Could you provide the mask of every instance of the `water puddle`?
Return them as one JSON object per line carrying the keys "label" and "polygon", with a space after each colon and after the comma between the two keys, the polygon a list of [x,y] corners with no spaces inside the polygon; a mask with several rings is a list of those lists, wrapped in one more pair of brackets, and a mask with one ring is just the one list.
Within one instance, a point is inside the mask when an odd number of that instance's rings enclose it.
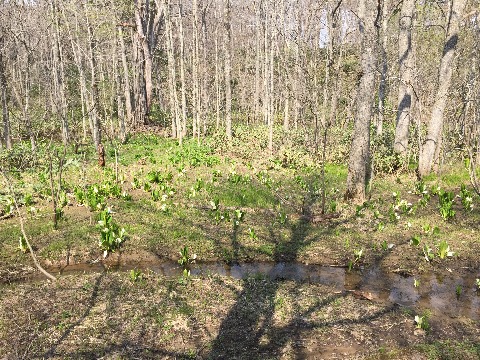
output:
{"label": "water puddle", "polygon": [[[405,276],[394,273],[382,271],[380,267],[375,267],[363,270],[349,272],[346,268],[315,265],[307,265],[299,263],[276,263],[258,262],[229,265],[218,262],[204,263],[200,262],[190,266],[191,276],[219,275],[239,279],[243,279],[250,276],[266,277],[272,280],[287,280],[305,283],[323,284],[331,287],[337,291],[353,291],[358,294],[366,294],[365,298],[382,303],[394,303],[404,306],[428,309],[434,314],[450,318],[466,318],[474,320],[480,320],[480,295],[476,288],[475,279],[480,277],[480,273],[476,273],[465,271],[460,274],[451,273],[439,274],[424,274],[417,277]],[[69,265],[61,268],[49,268],[50,273],[62,275],[110,271],[129,271],[133,269],[144,271],[149,270],[166,277],[174,278],[182,275],[183,268],[174,261],[158,261],[154,262],[122,263],[110,266],[101,263]],[[23,279],[29,281],[40,279],[36,276]],[[413,286],[416,279],[419,283],[418,287]]]}

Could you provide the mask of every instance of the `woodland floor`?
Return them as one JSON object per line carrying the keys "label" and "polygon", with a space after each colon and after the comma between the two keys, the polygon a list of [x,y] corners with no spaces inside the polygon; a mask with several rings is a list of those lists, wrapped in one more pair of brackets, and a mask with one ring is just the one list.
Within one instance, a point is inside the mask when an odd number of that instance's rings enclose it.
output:
{"label": "woodland floor", "polygon": [[[264,159],[242,149],[220,156],[206,147],[187,142],[181,150],[173,141],[144,135],[119,148],[118,183],[131,197],[105,196],[105,203],[114,210],[114,221],[126,229],[127,237],[119,249],[104,260],[98,242],[97,213],[80,204],[74,190],[97,183],[100,188],[115,184],[114,154],[109,150],[106,171],[93,167],[93,154],[67,156],[71,159],[64,173],[67,204],[57,230],[53,230],[47,178],[36,169],[23,172],[15,182],[19,196],[33,194],[33,205],[24,206],[26,229],[40,262],[59,277],[56,282],[46,281],[35,271],[30,256],[18,250],[20,231],[17,216],[0,220],[0,359],[163,359],[358,359],[480,359],[480,296],[473,281],[480,276],[480,199],[472,193],[473,209],[465,209],[461,200],[460,184],[468,185],[468,173],[457,166],[444,166],[438,175],[425,179],[424,185],[417,183],[412,171],[375,178],[369,201],[361,206],[342,201],[346,172],[345,166],[329,164],[325,167],[326,215],[321,215],[321,169],[299,157],[285,161],[286,157]],[[255,263],[315,264],[342,269],[346,280],[353,274],[363,279],[370,269],[380,269],[385,274],[400,274],[396,281],[412,281],[410,291],[415,291],[413,280],[435,275],[435,287],[447,286],[458,303],[459,313],[442,311],[442,303],[415,301],[408,305],[364,291],[361,287],[336,286],[307,280],[277,279],[258,273],[241,278],[215,273],[205,273],[184,277],[181,272],[167,275],[149,270],[149,263],[178,261],[180,248],[186,247],[202,263],[244,264]],[[454,192],[453,217],[445,221],[440,214],[438,189]],[[80,268],[103,263],[96,271],[57,272],[75,265]],[[435,290],[433,285],[419,283],[423,298]],[[420,330],[414,320],[416,315],[424,317],[429,324]],[[454,255],[440,258],[441,249],[446,243]],[[160,182],[150,181],[152,171],[158,171],[162,178]],[[381,286],[387,291],[395,285],[387,282]],[[426,261],[425,250],[429,248],[433,257]]]}

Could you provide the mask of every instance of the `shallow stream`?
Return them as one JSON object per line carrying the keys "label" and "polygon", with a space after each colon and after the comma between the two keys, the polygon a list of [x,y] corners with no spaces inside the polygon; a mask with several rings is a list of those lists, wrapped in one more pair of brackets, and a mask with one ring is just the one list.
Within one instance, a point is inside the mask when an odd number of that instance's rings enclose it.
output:
{"label": "shallow stream", "polygon": [[[443,274],[427,273],[416,277],[383,271],[378,267],[349,271],[345,268],[315,265],[308,265],[300,263],[279,263],[257,262],[229,265],[219,262],[203,263],[191,264],[190,270],[193,277],[200,276],[217,275],[242,279],[251,276],[265,277],[277,281],[286,280],[327,285],[340,292],[351,291],[356,295],[372,301],[386,303],[394,303],[402,306],[426,309],[437,315],[442,315],[448,318],[464,318],[474,320],[480,320],[480,292],[476,288],[475,278],[480,278],[480,273],[464,270],[461,274],[447,271]],[[109,271],[129,271],[135,268],[144,272],[149,270],[166,277],[174,278],[182,275],[183,269],[177,262],[160,260],[156,262],[142,263],[124,263],[108,266],[100,262],[93,264],[79,264],[47,269],[52,273],[61,276],[69,274],[76,274]],[[27,281],[39,280],[39,275],[22,280]],[[416,280],[419,286],[413,286]]]}

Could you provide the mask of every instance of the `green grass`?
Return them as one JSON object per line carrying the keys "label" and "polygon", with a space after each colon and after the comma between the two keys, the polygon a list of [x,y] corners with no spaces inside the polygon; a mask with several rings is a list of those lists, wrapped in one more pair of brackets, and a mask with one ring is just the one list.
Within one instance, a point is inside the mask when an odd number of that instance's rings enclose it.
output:
{"label": "green grass", "polygon": [[[474,210],[468,213],[462,209],[459,199],[455,199],[456,218],[448,222],[441,219],[438,209],[438,197],[433,195],[426,207],[418,207],[415,214],[399,214],[400,219],[396,221],[389,219],[388,212],[393,203],[392,191],[398,192],[400,199],[417,204],[420,196],[412,194],[416,180],[413,172],[374,178],[370,203],[361,212],[361,217],[355,216],[355,205],[343,201],[347,171],[347,166],[327,163],[325,167],[326,212],[338,212],[340,218],[320,224],[303,223],[300,218],[303,207],[317,215],[321,213],[322,178],[321,169],[314,157],[301,161],[296,158],[285,167],[280,158],[260,156],[251,144],[239,143],[221,154],[216,152],[212,138],[199,145],[196,140],[187,140],[181,148],[176,141],[152,135],[139,134],[132,137],[126,145],[117,144],[120,163],[118,169],[122,190],[132,194],[132,201],[109,198],[106,205],[113,206],[115,221],[127,230],[128,239],[123,245],[128,251],[147,250],[174,259],[181,247],[187,246],[203,260],[295,260],[313,262],[327,260],[343,264],[351,258],[353,249],[365,248],[364,262],[370,263],[381,260],[385,255],[378,246],[384,241],[395,244],[392,252],[411,266],[416,266],[423,261],[417,250],[407,246],[412,234],[420,233],[425,224],[438,224],[442,231],[438,239],[424,238],[432,246],[444,238],[462,259],[473,259],[479,245],[475,230],[480,218],[478,197],[474,195]],[[57,231],[53,231],[49,211],[48,184],[44,181],[39,183],[32,172],[26,172],[16,184],[21,194],[34,191],[35,206],[42,210],[40,217],[27,219],[27,231],[42,256],[59,260],[69,248],[89,257],[99,253],[95,214],[84,208],[75,208],[76,215],[72,214],[69,208]],[[87,150],[85,166],[81,161],[82,157],[69,152],[66,157],[79,160],[66,169],[64,175],[66,190],[72,191],[74,187],[114,180],[114,146],[107,144],[107,169],[99,169],[95,164],[95,154]],[[437,185],[458,195],[461,183],[468,184],[468,174],[461,166],[442,169],[442,177],[430,176],[426,178],[427,189]],[[174,195],[169,194],[165,202],[152,200],[151,192],[131,189],[134,175],[142,187],[151,171],[159,172],[163,176],[171,172],[173,179],[152,185],[163,196],[162,184],[174,190]],[[20,233],[16,219],[0,222],[0,253],[9,258],[16,247]],[[245,213],[240,225],[234,226],[233,221],[215,220],[210,201],[218,199],[222,214],[226,212],[233,218],[235,209],[240,209]],[[247,233],[248,227],[256,229],[257,239],[251,239]],[[247,155],[250,149],[254,149],[249,158],[238,157],[239,153]],[[378,230],[380,221],[385,225],[383,231]],[[329,204],[336,204],[336,210],[330,210]],[[301,168],[300,163],[310,164]]]}

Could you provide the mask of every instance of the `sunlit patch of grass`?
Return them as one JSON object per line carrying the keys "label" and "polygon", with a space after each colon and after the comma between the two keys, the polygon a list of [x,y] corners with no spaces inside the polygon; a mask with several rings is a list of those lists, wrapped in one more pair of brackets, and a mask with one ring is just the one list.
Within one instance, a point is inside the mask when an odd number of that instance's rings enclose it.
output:
{"label": "sunlit patch of grass", "polygon": [[276,199],[271,190],[261,187],[251,183],[247,184],[237,184],[235,185],[224,183],[210,190],[209,195],[213,198],[217,198],[222,205],[229,206],[264,208],[272,208],[280,202]]}
{"label": "sunlit patch of grass", "polygon": [[447,360],[468,359],[478,359],[480,356],[480,344],[467,341],[461,341],[448,340],[444,341],[434,341],[433,343],[425,344],[418,345],[417,348],[426,355],[428,359],[443,359]]}

